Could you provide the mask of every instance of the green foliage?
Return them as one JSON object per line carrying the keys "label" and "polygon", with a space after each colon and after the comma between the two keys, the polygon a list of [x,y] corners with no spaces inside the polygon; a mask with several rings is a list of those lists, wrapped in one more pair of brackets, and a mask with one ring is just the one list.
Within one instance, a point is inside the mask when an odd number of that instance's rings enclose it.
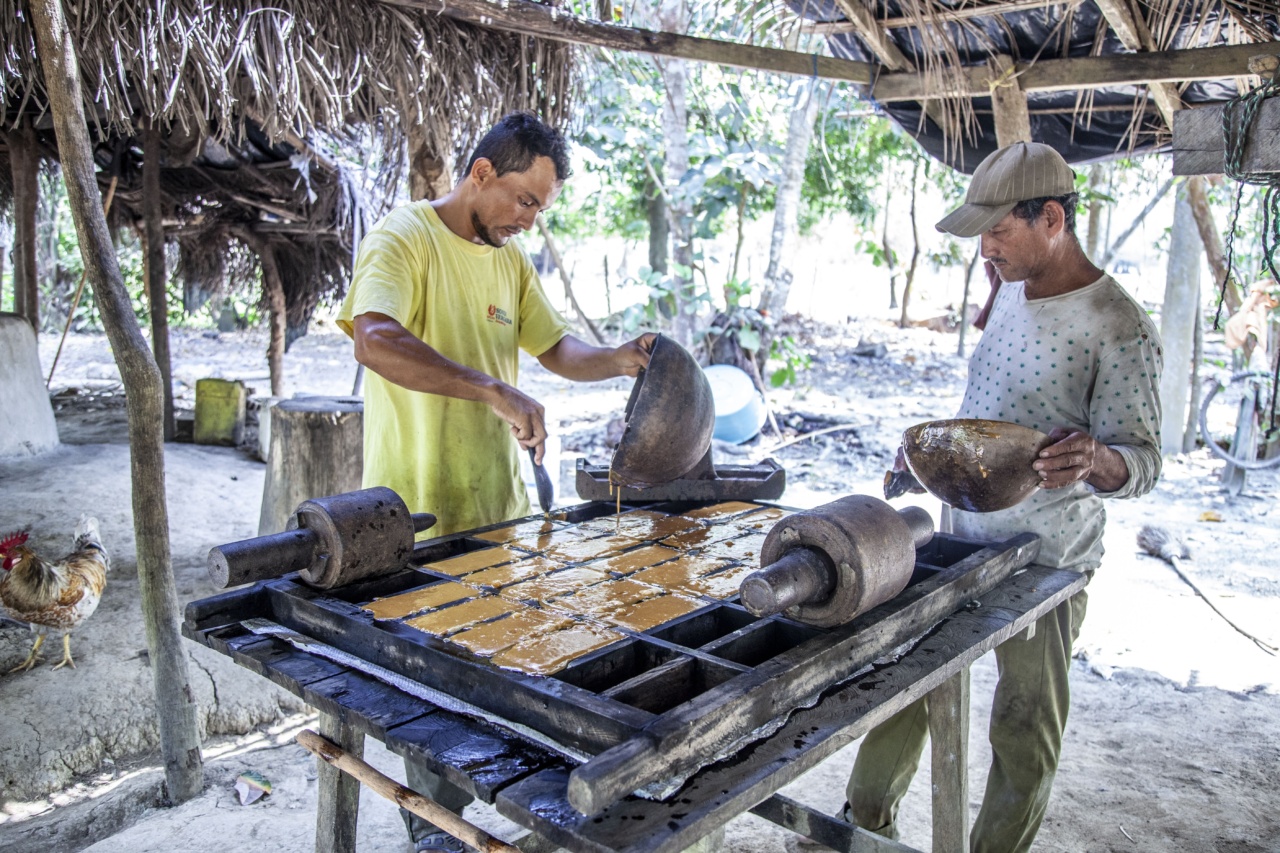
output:
{"label": "green foliage", "polygon": [[[897,180],[899,162],[909,167],[916,159],[929,164],[928,157],[914,140],[886,118],[863,115],[850,116],[840,111],[846,104],[830,107],[820,116],[806,164],[799,224],[802,233],[807,233],[821,220],[835,213],[848,212],[863,229],[870,229],[882,207],[885,188]],[[943,176],[938,182],[945,192],[964,189],[951,174]]]}
{"label": "green foliage", "polygon": [[726,306],[731,309],[741,306],[743,299],[750,295],[753,290],[753,286],[749,280],[742,280],[732,279],[725,284],[725,291],[729,304]]}
{"label": "green foliage", "polygon": [[887,255],[884,246],[880,241],[864,238],[857,242],[856,248],[859,252],[869,255],[874,266],[881,267],[891,265],[897,265],[898,261],[897,251],[890,249]]}
{"label": "green foliage", "polygon": [[780,365],[770,373],[769,381],[772,387],[779,388],[787,384],[796,384],[800,371],[808,370],[812,365],[812,358],[801,349],[792,336],[785,336],[774,339],[771,345],[769,357],[770,364],[776,363]]}

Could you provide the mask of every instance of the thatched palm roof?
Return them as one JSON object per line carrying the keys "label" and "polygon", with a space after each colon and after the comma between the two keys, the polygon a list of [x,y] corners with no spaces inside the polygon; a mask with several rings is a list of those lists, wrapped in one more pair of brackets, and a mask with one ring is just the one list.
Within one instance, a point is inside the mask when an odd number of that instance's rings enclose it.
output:
{"label": "thatched palm roof", "polygon": [[[169,233],[184,246],[183,268],[200,289],[216,288],[224,277],[225,260],[239,229],[252,228],[281,253],[292,322],[304,319],[319,297],[341,289],[362,223],[388,204],[403,173],[406,136],[414,129],[427,149],[444,157],[469,150],[496,118],[510,109],[533,108],[554,124],[567,117],[571,67],[570,46],[489,30],[424,12],[375,3],[334,3],[323,0],[136,0],[129,2],[82,1],[65,7],[76,40],[87,110],[96,135],[104,191],[111,175],[119,179],[113,221],[138,222],[141,216],[141,131],[154,120],[165,135],[162,182]],[[57,156],[43,83],[24,0],[0,0],[0,85],[7,129],[29,120],[40,134],[45,156]]]}
{"label": "thatched palm roof", "polygon": [[[1258,81],[1243,74],[1209,79],[1187,61],[1187,77],[1100,85],[1086,82],[1084,69],[1063,60],[1135,58],[1144,53],[1175,57],[1166,63],[1176,71],[1178,52],[1232,45],[1269,44],[1280,40],[1280,6],[1273,0],[788,0],[793,9],[813,22],[809,31],[824,33],[834,56],[871,63],[880,69],[867,93],[935,156],[969,172],[996,146],[992,87],[1019,85],[1037,75],[1035,84],[1025,90],[1033,139],[1051,144],[1075,163],[1130,153],[1168,150],[1171,113],[1179,109],[1228,100]],[[1012,64],[1005,74],[987,72],[1002,57]]]}

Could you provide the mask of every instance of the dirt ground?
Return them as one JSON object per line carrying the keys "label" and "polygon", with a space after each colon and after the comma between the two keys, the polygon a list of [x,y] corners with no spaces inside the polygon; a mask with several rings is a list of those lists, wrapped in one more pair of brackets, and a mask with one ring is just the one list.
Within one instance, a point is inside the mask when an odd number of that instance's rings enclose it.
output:
{"label": "dirt ground", "polygon": [[[314,720],[294,698],[217,655],[188,644],[206,735],[206,793],[176,809],[159,807],[161,772],[152,715],[152,688],[138,600],[123,401],[116,369],[101,335],[70,338],[53,389],[63,447],[37,458],[0,460],[0,529],[29,527],[38,550],[64,551],[81,511],[97,515],[114,563],[101,607],[72,637],[78,668],[53,672],[49,658],[32,672],[0,676],[0,849],[8,851],[307,851],[313,848],[315,765],[291,738]],[[1144,523],[1158,523],[1183,538],[1194,552],[1184,569],[1231,619],[1272,645],[1280,645],[1279,477],[1273,472],[1251,474],[1244,494],[1231,499],[1217,482],[1222,463],[1201,450],[1167,460],[1161,482],[1151,496],[1108,505],[1107,558],[1089,589],[1089,610],[1072,675],[1073,708],[1060,769],[1038,851],[1280,851],[1280,668],[1276,659],[1226,624],[1161,561],[1140,553],[1134,536]],[[738,449],[716,445],[723,458],[777,457],[789,474],[785,503],[804,508],[849,493],[880,494],[880,480],[906,425],[953,414],[963,387],[966,363],[955,355],[956,336],[865,320],[836,327],[802,323],[790,330],[816,361],[797,387],[775,393],[772,402],[785,433],[844,424],[851,428],[785,445],[771,432]],[[256,534],[264,467],[248,450],[173,444],[165,452],[174,568],[182,603],[214,593],[203,564],[210,546]],[[528,362],[520,384],[544,402],[561,444],[562,503],[573,503],[569,473],[578,455],[604,462],[606,424],[622,411],[630,381],[570,386]],[[191,407],[196,378],[235,377],[266,393],[265,338],[257,331],[221,335],[179,330],[172,343],[180,406]],[[323,325],[296,343],[285,359],[289,393],[350,394],[354,373],[348,339]],[[975,813],[990,759],[985,732],[996,671],[990,654],[973,667],[970,793]],[[792,785],[787,794],[833,812],[839,807],[854,744]],[[366,850],[406,850],[396,811],[366,791],[362,803],[359,847]],[[727,849],[750,853],[793,847],[790,834],[746,815],[728,825]],[[904,842],[929,847],[929,784],[925,766],[903,807]],[[273,793],[251,806],[239,806],[231,785],[242,771],[255,770],[273,782]],[[0,623],[0,672],[21,661],[31,640],[25,627]],[[472,806],[466,815],[509,840],[519,831],[486,806]],[[399,761],[371,740],[366,753],[374,765],[399,776]],[[883,357],[854,356],[853,348],[861,341],[885,343]],[[50,364],[56,335],[41,340],[42,364]],[[926,496],[915,501],[938,517],[938,503]]]}

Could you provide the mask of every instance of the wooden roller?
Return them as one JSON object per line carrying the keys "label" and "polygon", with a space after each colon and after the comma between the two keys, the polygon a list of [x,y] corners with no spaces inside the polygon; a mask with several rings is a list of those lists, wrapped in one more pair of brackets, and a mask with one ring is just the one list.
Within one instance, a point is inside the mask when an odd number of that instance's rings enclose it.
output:
{"label": "wooden roller", "polygon": [[214,547],[208,554],[208,569],[212,583],[221,588],[280,577],[296,570],[302,580],[321,589],[328,589],[403,569],[413,549],[415,534],[434,525],[437,517],[429,513],[411,514],[399,495],[387,487],[376,487],[337,495],[310,499],[300,504],[289,521],[289,530]]}
{"label": "wooden roller", "polygon": [[932,520],[926,511],[915,506],[897,510],[875,497],[860,495],[846,497],[810,510],[795,513],[775,524],[761,548],[761,570],[745,577],[740,589],[742,604],[757,617],[782,612],[797,620],[824,628],[842,624],[901,593],[914,571],[916,549],[929,541],[935,533]]}

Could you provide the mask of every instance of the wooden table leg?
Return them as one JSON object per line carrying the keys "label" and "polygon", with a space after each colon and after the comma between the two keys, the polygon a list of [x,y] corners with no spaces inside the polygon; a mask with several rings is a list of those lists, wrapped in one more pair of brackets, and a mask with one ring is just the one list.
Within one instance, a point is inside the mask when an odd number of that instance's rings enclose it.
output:
{"label": "wooden table leg", "polygon": [[[360,782],[327,763],[317,760],[318,798],[315,853],[355,853]],[[364,735],[353,727],[345,724],[337,717],[320,712],[319,733],[356,758],[363,758]]]}
{"label": "wooden table leg", "polygon": [[967,666],[929,694],[929,719],[932,760],[932,801],[933,853],[968,853],[969,844],[967,766],[970,693],[970,672]]}

